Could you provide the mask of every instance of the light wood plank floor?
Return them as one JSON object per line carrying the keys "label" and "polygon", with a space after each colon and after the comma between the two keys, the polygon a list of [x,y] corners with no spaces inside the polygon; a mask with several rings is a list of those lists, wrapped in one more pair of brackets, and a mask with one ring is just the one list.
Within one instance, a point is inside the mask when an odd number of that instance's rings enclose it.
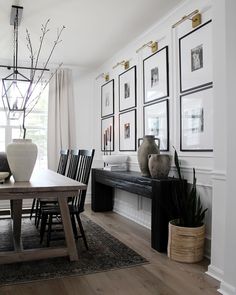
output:
{"label": "light wood plank floor", "polygon": [[157,252],[150,247],[150,231],[135,223],[119,215],[112,212],[102,213],[97,213],[91,212],[90,207],[86,205],[86,215],[101,226],[107,231],[140,254],[148,259],[150,263],[145,265],[83,276],[62,278],[18,285],[5,286],[0,288],[0,295],[90,295],[94,294],[115,295],[146,295],[153,294],[158,295],[162,294],[169,295],[185,295],[220,294],[216,291],[219,287],[219,282],[208,276],[204,273],[207,269],[208,261],[205,260],[198,264],[183,264],[171,261],[167,258],[166,254],[161,254]]}

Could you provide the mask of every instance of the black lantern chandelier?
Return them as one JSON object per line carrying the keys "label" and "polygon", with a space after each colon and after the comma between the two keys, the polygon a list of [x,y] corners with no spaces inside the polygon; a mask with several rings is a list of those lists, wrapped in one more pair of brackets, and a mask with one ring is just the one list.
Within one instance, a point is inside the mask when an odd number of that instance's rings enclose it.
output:
{"label": "black lantern chandelier", "polygon": [[[24,124],[25,118],[31,111],[37,103],[41,94],[51,79],[58,69],[53,73],[48,75],[46,80],[44,76],[44,73],[49,71],[48,64],[55,48],[60,41],[60,37],[62,32],[65,27],[64,26],[58,31],[56,40],[55,40],[46,60],[43,64],[43,67],[39,67],[40,56],[45,37],[49,30],[48,28],[49,20],[41,27],[41,34],[39,42],[38,50],[34,51],[29,32],[27,29],[26,32],[27,47],[30,53],[30,67],[19,66],[18,61],[18,30],[22,17],[23,7],[13,5],[11,11],[10,24],[14,26],[13,65],[0,65],[0,67],[6,68],[12,72],[2,79],[2,98],[4,107],[7,112],[9,119],[19,119],[23,115],[23,128],[25,131]],[[58,66],[61,67],[62,63]]]}

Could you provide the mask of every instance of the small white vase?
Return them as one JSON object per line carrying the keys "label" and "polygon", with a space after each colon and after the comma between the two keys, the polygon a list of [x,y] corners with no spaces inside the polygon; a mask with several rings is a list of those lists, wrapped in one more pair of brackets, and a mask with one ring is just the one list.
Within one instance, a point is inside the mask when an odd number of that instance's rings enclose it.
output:
{"label": "small white vase", "polygon": [[37,157],[37,154],[38,150],[36,144],[32,143],[32,139],[13,139],[13,142],[8,145],[6,153],[7,153],[7,159],[13,176],[15,181],[29,181],[32,174]]}

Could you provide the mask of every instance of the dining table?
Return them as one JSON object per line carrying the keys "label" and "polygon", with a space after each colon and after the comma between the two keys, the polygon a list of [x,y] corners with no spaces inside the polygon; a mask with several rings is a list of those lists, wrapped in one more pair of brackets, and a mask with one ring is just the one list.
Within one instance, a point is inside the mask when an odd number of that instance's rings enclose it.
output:
{"label": "dining table", "polygon": [[[67,199],[77,195],[79,190],[85,190],[87,186],[84,184],[57,173],[51,170],[48,169],[44,170],[35,170],[29,182],[18,182],[14,181],[13,177],[8,181],[0,185],[0,200],[10,200],[11,206],[12,234],[13,235],[14,251],[0,251],[0,264],[19,262],[25,261],[51,258],[56,257],[69,256],[70,261],[77,261],[79,259],[73,232]],[[62,247],[52,247],[32,249],[24,249],[22,241],[21,231],[22,223],[22,205],[24,199],[43,198],[56,198],[58,199],[63,227],[66,241],[66,246]]]}

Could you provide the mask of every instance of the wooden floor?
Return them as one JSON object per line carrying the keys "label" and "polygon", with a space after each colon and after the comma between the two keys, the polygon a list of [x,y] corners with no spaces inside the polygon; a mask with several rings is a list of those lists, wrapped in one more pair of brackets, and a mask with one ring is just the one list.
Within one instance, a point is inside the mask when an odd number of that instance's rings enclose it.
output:
{"label": "wooden floor", "polygon": [[101,226],[107,231],[140,254],[148,259],[150,263],[141,266],[76,277],[67,277],[63,278],[18,285],[5,286],[0,288],[0,295],[83,295],[102,294],[113,295],[117,294],[124,295],[146,295],[153,294],[157,295],[161,294],[170,295],[174,294],[185,295],[220,294],[216,291],[219,287],[219,282],[203,273],[207,270],[208,261],[204,261],[198,264],[183,264],[171,261],[167,258],[166,254],[161,254],[157,252],[150,247],[150,231],[123,217],[112,212],[104,213],[93,213],[88,206],[86,208],[86,215]]}

